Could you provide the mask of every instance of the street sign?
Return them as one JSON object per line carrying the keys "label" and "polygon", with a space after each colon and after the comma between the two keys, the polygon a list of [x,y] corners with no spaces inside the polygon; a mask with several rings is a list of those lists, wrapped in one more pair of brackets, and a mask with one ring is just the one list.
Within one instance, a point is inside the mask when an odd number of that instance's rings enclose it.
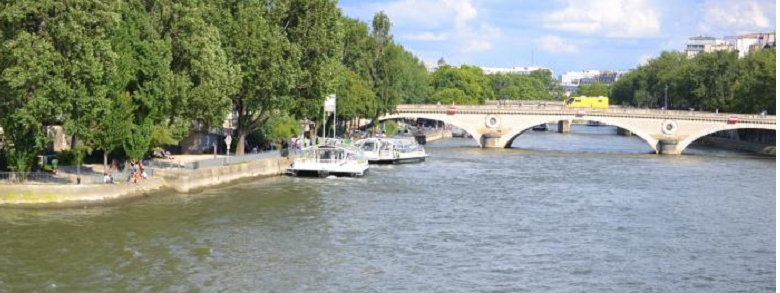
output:
{"label": "street sign", "polygon": [[325,112],[335,112],[336,110],[336,96],[334,95],[328,95],[326,99],[324,104],[324,108]]}

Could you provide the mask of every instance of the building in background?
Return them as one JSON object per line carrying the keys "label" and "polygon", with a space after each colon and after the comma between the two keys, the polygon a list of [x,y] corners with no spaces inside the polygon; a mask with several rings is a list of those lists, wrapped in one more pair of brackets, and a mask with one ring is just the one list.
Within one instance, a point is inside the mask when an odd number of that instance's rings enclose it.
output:
{"label": "building in background", "polygon": [[561,79],[561,85],[565,87],[569,86],[570,87],[575,87],[575,88],[579,86],[582,79],[588,78],[592,78],[597,76],[602,72],[598,70],[584,70],[582,71],[570,71],[564,72],[561,76],[560,81]]}
{"label": "building in background", "polygon": [[610,86],[613,84],[628,72],[627,70],[586,70],[582,71],[569,71],[562,74],[560,78],[560,84],[563,89],[566,96],[570,96],[574,92],[582,85],[591,85],[598,82]]}
{"label": "building in background", "polygon": [[608,86],[610,86],[616,82],[620,78],[628,72],[627,70],[616,70],[614,71],[610,70],[605,71],[601,71],[598,75],[591,77],[581,78],[579,84],[582,85],[591,85],[598,82]]}
{"label": "building in background", "polygon": [[734,51],[734,44],[724,39],[720,39],[713,37],[698,36],[696,37],[691,37],[688,42],[686,46],[686,53],[689,59],[703,52],[708,53],[718,51]]}
{"label": "building in background", "polygon": [[723,38],[719,38],[704,36],[690,37],[686,47],[686,54],[690,59],[702,52],[709,53],[719,51],[737,51],[739,58],[743,58],[751,52],[755,52],[767,48],[775,48],[776,44],[776,33],[776,31],[764,33],[752,33],[736,36],[728,36]]}
{"label": "building in background", "polygon": [[736,36],[727,37],[733,44],[739,55],[739,58],[743,58],[751,52],[755,52],[767,48],[775,48],[776,44],[776,33],[774,32],[762,33],[753,33]]}
{"label": "building in background", "polygon": [[536,66],[524,66],[522,67],[501,68],[495,67],[480,67],[485,75],[492,74],[499,74],[497,73],[504,74],[529,74],[532,72],[540,70],[545,70],[550,71],[552,76],[552,70],[548,68],[544,67]]}

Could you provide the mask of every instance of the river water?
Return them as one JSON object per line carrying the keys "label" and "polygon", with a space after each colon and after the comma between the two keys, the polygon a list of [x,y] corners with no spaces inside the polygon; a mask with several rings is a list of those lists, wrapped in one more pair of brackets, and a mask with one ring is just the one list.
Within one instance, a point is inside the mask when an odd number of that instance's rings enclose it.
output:
{"label": "river water", "polygon": [[662,156],[647,154],[651,150],[641,139],[613,135],[614,128],[575,126],[571,135],[529,132],[514,142],[517,149],[495,150],[474,148],[471,139],[451,139],[427,145],[431,158],[423,164],[373,167],[368,177],[356,179],[269,178],[187,195],[164,194],[115,206],[50,210],[0,209],[0,292],[636,292],[766,292],[775,291],[775,158],[760,158],[732,152],[692,147],[687,156]]}

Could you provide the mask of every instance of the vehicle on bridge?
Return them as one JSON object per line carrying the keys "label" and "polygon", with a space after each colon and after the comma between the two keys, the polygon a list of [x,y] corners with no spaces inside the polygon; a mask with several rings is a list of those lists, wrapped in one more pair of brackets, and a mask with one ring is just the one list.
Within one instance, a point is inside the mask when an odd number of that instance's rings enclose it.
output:
{"label": "vehicle on bridge", "polygon": [[572,97],[565,101],[564,107],[569,108],[609,108],[609,101],[608,97],[598,96],[600,97],[593,97],[581,96],[579,97]]}

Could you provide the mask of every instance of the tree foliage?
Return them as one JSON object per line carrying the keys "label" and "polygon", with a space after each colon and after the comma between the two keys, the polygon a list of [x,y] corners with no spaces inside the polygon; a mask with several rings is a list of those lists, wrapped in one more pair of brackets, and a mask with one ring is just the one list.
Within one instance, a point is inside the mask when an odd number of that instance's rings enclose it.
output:
{"label": "tree foliage", "polygon": [[650,60],[648,64],[630,72],[615,83],[611,90],[611,98],[618,104],[645,107],[659,108],[664,106],[664,97],[670,109],[686,109],[691,108],[710,111],[716,110],[736,112],[757,113],[765,110],[772,114],[775,113],[776,98],[775,85],[776,80],[775,49],[771,48],[748,54],[745,58],[739,59],[736,52],[728,52],[722,51],[699,54],[693,58],[689,58],[683,52],[664,52],[658,58]]}
{"label": "tree foliage", "polygon": [[485,76],[479,67],[464,65],[460,67],[444,66],[439,68],[433,73],[432,80],[432,86],[435,91],[430,102],[458,101],[459,100],[469,104],[483,104],[486,100],[494,98],[494,94],[489,77]]}
{"label": "tree foliage", "polygon": [[605,97],[609,95],[609,88],[604,84],[600,82],[596,82],[589,85],[583,85],[579,86],[578,91],[577,89],[579,95],[584,96],[596,97],[601,96],[605,96]]}
{"label": "tree foliage", "polygon": [[488,75],[495,97],[502,100],[548,100],[553,99],[551,92],[555,86],[550,70],[537,70],[527,74],[505,74],[501,73]]}

